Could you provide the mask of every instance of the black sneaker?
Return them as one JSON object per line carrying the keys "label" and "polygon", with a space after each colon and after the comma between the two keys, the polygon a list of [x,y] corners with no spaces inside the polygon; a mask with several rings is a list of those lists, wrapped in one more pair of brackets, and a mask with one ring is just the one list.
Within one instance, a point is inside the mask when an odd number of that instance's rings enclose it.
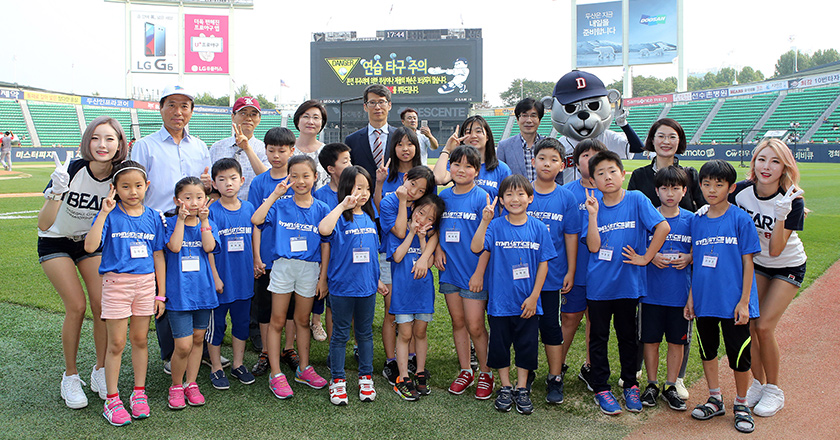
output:
{"label": "black sneaker", "polygon": [[594,392],[594,390],[591,385],[591,365],[584,363],[581,367],[578,377],[585,385],[588,390]]}
{"label": "black sneaker", "polygon": [[419,394],[410,378],[404,377],[394,384],[393,388],[394,392],[404,400],[409,401],[415,401],[419,399]]}
{"label": "black sneaker", "polygon": [[430,378],[430,374],[427,369],[423,371],[416,374],[416,381],[415,385],[418,392],[421,396],[425,396],[430,394],[430,389],[429,384]]}
{"label": "black sneaker", "polygon": [[552,404],[558,404],[563,403],[564,399],[564,386],[563,377],[564,376],[560,375],[551,380],[546,379],[546,388],[547,392],[546,397],[546,402]]}
{"label": "black sneaker", "polygon": [[497,410],[504,412],[509,412],[513,404],[513,390],[511,386],[505,386],[500,388],[497,392],[497,397],[495,400],[494,405]]}
{"label": "black sneaker", "polygon": [[470,361],[470,365],[473,371],[478,371],[479,367],[479,363],[477,359],[474,346],[473,346],[471,342]]}
{"label": "black sneaker", "polygon": [[220,390],[226,390],[230,388],[230,383],[222,369],[211,373],[210,378],[211,383],[214,388]]}
{"label": "black sneaker", "polygon": [[[230,367],[231,363],[231,361],[223,356],[220,356],[220,361],[222,369],[225,369]],[[212,368],[212,362],[209,357],[203,357],[202,360],[202,364]]]}
{"label": "black sneaker", "polygon": [[513,400],[514,400],[517,412],[521,414],[528,415],[532,413],[534,409],[533,405],[530,398],[530,391],[524,388],[517,388],[513,393]]}
{"label": "black sneaker", "polygon": [[416,375],[417,373],[417,361],[416,356],[410,356],[408,360],[407,368],[410,375]]}
{"label": "black sneaker", "polygon": [[267,353],[262,352],[259,357],[258,361],[252,368],[251,373],[255,376],[261,376],[266,374],[270,368],[268,357]]}
{"label": "black sneaker", "polygon": [[642,394],[640,398],[642,405],[650,407],[656,406],[656,400],[659,395],[659,387],[655,384],[649,383]]}
{"label": "black sneaker", "polygon": [[391,385],[395,385],[397,380],[399,376],[399,372],[396,360],[386,361],[383,367],[382,374],[388,381]]}
{"label": "black sneaker", "polygon": [[526,388],[530,394],[533,382],[535,381],[536,375],[534,370],[528,370],[528,373],[526,381]]}
{"label": "black sneaker", "polygon": [[288,349],[283,351],[281,355],[280,360],[284,362],[292,371],[297,371],[299,364],[299,358],[297,353],[295,349]]}
{"label": "black sneaker", "polygon": [[680,398],[675,386],[671,385],[666,388],[661,395],[662,400],[666,401],[671,409],[679,411],[685,411],[687,408],[685,401]]}
{"label": "black sneaker", "polygon": [[245,385],[251,384],[255,382],[255,378],[253,374],[247,370],[247,368],[243,365],[241,365],[237,368],[231,370],[231,376],[239,380],[243,384],[247,384]]}

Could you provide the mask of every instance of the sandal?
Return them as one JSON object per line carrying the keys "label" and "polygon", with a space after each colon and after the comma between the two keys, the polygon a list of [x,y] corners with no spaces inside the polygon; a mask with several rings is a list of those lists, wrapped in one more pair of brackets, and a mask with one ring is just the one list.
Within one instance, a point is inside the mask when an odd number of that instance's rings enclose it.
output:
{"label": "sandal", "polygon": [[737,430],[743,433],[750,433],[754,431],[755,427],[754,421],[749,408],[745,405],[734,405],[733,410],[735,417],[735,421],[734,425]]}
{"label": "sandal", "polygon": [[706,403],[697,405],[691,414],[693,418],[700,420],[707,420],[713,417],[725,414],[724,404],[721,400],[710,396]]}

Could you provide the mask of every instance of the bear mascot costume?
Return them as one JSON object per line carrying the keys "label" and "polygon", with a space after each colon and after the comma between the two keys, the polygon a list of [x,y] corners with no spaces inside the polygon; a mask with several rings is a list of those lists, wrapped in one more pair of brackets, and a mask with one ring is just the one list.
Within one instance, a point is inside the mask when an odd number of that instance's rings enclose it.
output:
{"label": "bear mascot costume", "polygon": [[[563,183],[568,183],[580,177],[572,157],[575,146],[581,141],[588,139],[595,139],[602,142],[608,149],[616,153],[623,159],[631,159],[634,153],[642,153],[644,144],[627,122],[627,111],[620,104],[621,94],[615,89],[607,90],[602,81],[596,76],[584,71],[574,70],[561,77],[556,84],[552,96],[543,98],[542,102],[544,107],[551,110],[552,123],[558,134],[558,139],[564,147],[567,155],[566,168],[563,172]],[[613,118],[624,133],[619,133],[608,130]],[[615,111],[610,107],[615,103]]]}

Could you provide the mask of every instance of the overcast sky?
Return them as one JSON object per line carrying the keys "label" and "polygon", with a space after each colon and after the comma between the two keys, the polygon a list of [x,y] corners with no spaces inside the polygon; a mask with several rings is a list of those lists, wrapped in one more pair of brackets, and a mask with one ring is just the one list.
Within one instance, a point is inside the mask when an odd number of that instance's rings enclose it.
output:
{"label": "overcast sky", "polygon": [[[502,104],[498,94],[509,87],[514,78],[524,77],[531,80],[554,81],[571,69],[570,0],[532,0],[517,2],[458,1],[428,0],[415,2],[368,0],[355,2],[344,0],[297,1],[254,0],[255,8],[235,10],[231,37],[233,76],[236,85],[248,84],[250,90],[287,103],[298,103],[309,96],[309,46],[312,32],[356,31],[358,37],[373,37],[376,30],[397,29],[479,28],[484,32],[484,97],[493,104]],[[125,5],[101,0],[0,0],[2,54],[0,58],[0,81],[79,94],[98,92],[101,96],[126,97]],[[805,53],[837,46],[835,15],[826,12],[826,0],[773,1],[685,0],[685,59],[689,72],[750,65],[770,77],[777,57],[795,45]],[[226,78],[187,74],[184,81],[190,89],[219,96],[228,94],[229,86]],[[134,85],[157,88],[178,78],[169,75],[135,75]],[[634,75],[677,76],[676,65],[634,67]],[[590,69],[608,83],[622,76],[621,68]],[[187,13],[217,14],[225,10],[185,8]],[[135,5],[139,9],[147,10],[155,7]],[[281,78],[289,87],[280,87]]]}

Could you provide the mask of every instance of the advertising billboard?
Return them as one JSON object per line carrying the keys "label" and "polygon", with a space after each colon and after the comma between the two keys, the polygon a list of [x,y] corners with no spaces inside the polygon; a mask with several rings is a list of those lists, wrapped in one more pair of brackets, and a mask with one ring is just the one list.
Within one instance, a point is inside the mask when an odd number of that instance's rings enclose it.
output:
{"label": "advertising billboard", "polygon": [[316,41],[311,42],[311,96],[327,104],[360,97],[367,86],[373,84],[382,84],[391,90],[394,102],[480,102],[482,98],[482,41],[479,37],[465,39]]}
{"label": "advertising billboard", "polygon": [[184,28],[185,36],[185,46],[184,50],[185,64],[185,73],[223,74],[229,73],[229,55],[228,16],[204,15],[198,15],[186,14]]}
{"label": "advertising billboard", "polygon": [[578,68],[584,67],[617,66],[622,65],[622,43],[623,35],[622,12],[622,1],[613,1],[603,3],[581,4],[577,5],[576,56],[576,64]]}
{"label": "advertising billboard", "polygon": [[635,0],[629,2],[628,44],[629,60],[629,65],[668,63],[672,62],[677,55],[678,22],[677,17],[677,0]]}
{"label": "advertising billboard", "polygon": [[131,10],[131,71],[138,73],[166,73],[175,74],[178,70],[178,49],[179,29],[177,21],[177,14],[158,10]]}

